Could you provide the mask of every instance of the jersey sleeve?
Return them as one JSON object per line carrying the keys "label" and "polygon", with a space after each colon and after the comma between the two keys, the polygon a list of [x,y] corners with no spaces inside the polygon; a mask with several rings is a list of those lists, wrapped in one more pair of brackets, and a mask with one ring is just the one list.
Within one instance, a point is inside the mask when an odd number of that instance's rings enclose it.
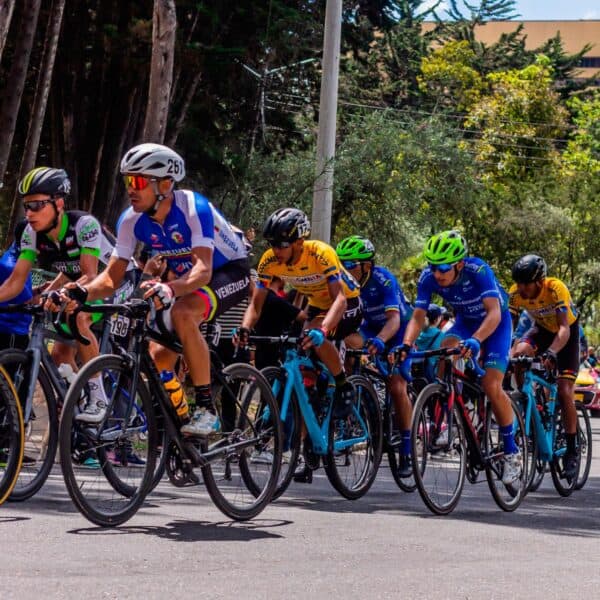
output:
{"label": "jersey sleeve", "polygon": [[336,253],[331,247],[325,244],[321,244],[316,250],[317,254],[317,259],[316,263],[322,268],[322,273],[325,275],[328,282],[334,282],[339,280],[342,276],[342,268]]}
{"label": "jersey sleeve", "polygon": [[548,288],[550,293],[550,297],[553,303],[553,306],[556,311],[567,314],[570,302],[570,294],[565,284],[561,280],[555,279],[550,282]]}
{"label": "jersey sleeve", "polygon": [[136,248],[137,240],[134,229],[137,218],[132,208],[128,208],[121,216],[118,221],[116,229],[117,231],[117,239],[112,254],[113,257],[126,260],[130,260],[133,256]]}
{"label": "jersey sleeve", "polygon": [[475,280],[480,293],[481,299],[488,298],[496,298],[502,303],[502,298],[497,281],[491,267],[485,263],[480,264],[475,273]]}
{"label": "jersey sleeve", "polygon": [[214,249],[215,224],[210,204],[206,198],[200,194],[193,192],[185,192],[188,197],[188,210],[186,216],[189,216],[188,224],[191,231],[191,247],[205,247]]}
{"label": "jersey sleeve", "polygon": [[91,215],[85,215],[78,219],[76,224],[75,231],[77,242],[81,250],[82,255],[86,254],[98,257],[100,256],[102,237],[102,230],[97,219]]}
{"label": "jersey sleeve", "polygon": [[273,274],[271,273],[272,267],[277,261],[271,248],[264,253],[259,262],[257,269],[257,276],[258,278],[256,284],[258,288],[268,288],[273,278]]}
{"label": "jersey sleeve", "polygon": [[377,283],[381,291],[382,295],[384,310],[386,312],[391,311],[400,312],[400,289],[397,280],[389,271],[378,270],[373,273],[374,279]]}
{"label": "jersey sleeve", "polygon": [[428,309],[434,289],[434,279],[429,267],[425,268],[420,277],[417,286],[417,297],[415,303],[415,308],[426,310]]}
{"label": "jersey sleeve", "polygon": [[37,261],[36,233],[30,225],[27,225],[23,231],[20,239],[17,245],[20,249],[19,258],[34,263]]}
{"label": "jersey sleeve", "polygon": [[519,295],[517,289],[517,285],[513,284],[509,289],[508,295],[509,299],[509,310],[512,315],[518,315],[521,311],[519,300]]}

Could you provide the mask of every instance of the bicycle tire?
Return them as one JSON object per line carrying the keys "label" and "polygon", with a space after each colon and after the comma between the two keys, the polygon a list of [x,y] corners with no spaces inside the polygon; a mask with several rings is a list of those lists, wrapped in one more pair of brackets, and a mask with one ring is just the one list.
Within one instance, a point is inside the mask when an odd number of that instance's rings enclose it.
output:
{"label": "bicycle tire", "polygon": [[514,400],[509,398],[514,415],[513,432],[515,442],[521,453],[523,469],[517,485],[513,484],[506,485],[502,483],[503,460],[504,454],[502,437],[497,426],[493,428],[491,420],[495,419],[490,403],[487,404],[486,413],[486,435],[483,441],[484,454],[487,458],[485,465],[486,477],[490,491],[497,505],[506,512],[512,512],[520,505],[527,492],[528,478],[527,468],[528,464],[528,443],[526,438],[524,424],[520,408]]}
{"label": "bicycle tire", "polygon": [[[229,412],[233,408],[235,412],[233,431],[223,431],[203,441],[202,452],[221,448],[222,453],[202,468],[205,486],[216,507],[228,517],[240,521],[251,519],[257,516],[271,500],[276,487],[281,464],[282,442],[278,407],[269,383],[257,369],[245,363],[233,363],[221,371],[219,380],[213,380],[213,392],[218,409],[222,416],[225,402],[229,402]],[[255,454],[272,453],[271,463],[257,461]],[[221,417],[223,424],[227,421]]]}
{"label": "bicycle tire", "polygon": [[588,409],[581,402],[576,402],[576,409],[578,413],[578,440],[580,456],[580,462],[578,475],[574,489],[579,490],[584,487],[588,479],[592,460],[592,433],[591,422]]}
{"label": "bicycle tire", "polygon": [[561,414],[561,409],[558,404],[553,419],[554,434],[553,453],[553,457],[550,463],[550,470],[554,486],[559,495],[566,497],[570,496],[574,490],[577,480],[577,476],[569,481],[564,475],[564,467],[562,459],[566,450],[566,433],[564,429]]}
{"label": "bicycle tire", "polygon": [[[467,450],[464,424],[457,404],[453,406],[452,430],[448,435],[448,440],[444,445],[436,444],[436,440],[444,431],[448,431],[448,415],[445,410],[447,399],[443,386],[437,383],[432,383],[423,388],[414,406],[411,430],[411,436],[413,471],[418,492],[425,504],[433,514],[446,515],[452,512],[458,504],[464,487],[467,465]],[[456,473],[456,481],[442,489],[436,487],[443,482],[437,475],[442,472]],[[445,481],[450,481],[449,476],[444,476]]]}
{"label": "bicycle tire", "polygon": [[[382,451],[382,420],[378,397],[372,385],[368,379],[360,375],[351,375],[347,380],[354,386],[356,399],[352,414],[347,419],[338,419],[330,418],[328,451],[325,463],[325,472],[332,486],[344,497],[351,500],[357,499],[365,495],[375,480],[381,459]],[[340,436],[345,436],[349,429],[353,436],[353,430],[357,430],[360,438],[367,434],[367,441],[354,444],[344,448],[340,451],[336,451],[335,443],[340,441]],[[352,470],[358,475],[351,478],[341,472],[341,468],[350,466],[348,461],[361,456],[366,456],[362,468]],[[367,429],[366,433],[361,423],[361,418]]]}
{"label": "bicycle tire", "polygon": [[[136,384],[136,401],[140,402],[147,420],[145,438],[138,443],[138,428],[128,426],[123,430],[122,408],[130,402],[128,389],[131,381],[132,370],[128,360],[116,355],[102,355],[87,363],[79,372],[66,395],[59,432],[59,447],[64,480],[69,494],[77,509],[91,522],[103,527],[113,527],[124,523],[136,513],[145,499],[154,474],[157,442],[157,432],[151,394],[141,375]],[[108,415],[104,422],[102,433],[106,438],[99,441],[97,427],[87,425],[75,420],[81,400],[87,393],[87,382],[100,371],[102,379],[108,399]],[[109,447],[120,447],[122,452],[129,448],[129,443],[139,453],[145,450],[145,463],[139,468],[127,464],[113,465],[106,455]],[[77,460],[82,448],[74,442],[75,433],[84,437],[90,448],[89,452],[95,451],[100,465],[95,469],[86,469]],[[107,444],[108,433],[111,428],[114,433]],[[131,487],[132,493],[120,493]]]}
{"label": "bicycle tire", "polygon": [[17,394],[11,379],[4,368],[0,366],[0,478],[0,504],[4,503],[11,493],[16,484],[23,460],[25,432],[21,407]]}
{"label": "bicycle tire", "polygon": [[[301,448],[301,426],[302,422],[298,403],[294,392],[292,389],[289,407],[289,412],[284,423],[281,413],[282,398],[284,389],[282,384],[276,399],[280,412],[280,417],[282,421],[282,442],[283,440],[282,452],[286,452],[285,448],[289,448],[290,454],[289,458],[287,462],[282,462],[275,491],[273,495],[272,501],[274,501],[283,495],[288,488],[293,478]],[[281,380],[283,368],[275,366],[267,366],[260,371],[271,385],[277,380]]]}
{"label": "bicycle tire", "polygon": [[[23,501],[35,495],[45,483],[52,469],[57,454],[58,440],[58,411],[55,393],[48,375],[41,364],[38,374],[38,385],[34,393],[34,402],[29,422],[25,424],[25,437],[24,462],[20,470],[18,479],[7,501]],[[7,349],[0,352],[0,364],[10,373],[21,404],[22,412],[26,404],[31,370],[32,355],[22,350]],[[48,426],[43,426],[45,420]]]}
{"label": "bicycle tire", "polygon": [[[388,464],[393,478],[397,486],[403,491],[407,493],[412,493],[418,488],[414,478],[414,474],[409,477],[403,478],[398,475],[398,467],[399,463],[398,459],[397,448],[390,445],[390,439],[385,439],[385,445],[387,449]],[[389,397],[388,402],[390,403],[384,414],[384,424],[387,429],[388,433],[394,430],[395,409],[393,406],[393,401]],[[385,432],[383,438],[387,438]]]}

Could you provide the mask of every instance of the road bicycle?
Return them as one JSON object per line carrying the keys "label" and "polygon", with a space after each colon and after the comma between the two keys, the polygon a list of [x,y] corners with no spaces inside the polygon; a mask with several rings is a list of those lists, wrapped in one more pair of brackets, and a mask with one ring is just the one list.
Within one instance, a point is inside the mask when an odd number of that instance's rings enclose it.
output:
{"label": "road bicycle", "polygon": [[[120,304],[101,304],[81,309],[120,315],[123,331],[127,330],[127,342],[116,348],[116,353],[98,357],[84,366],[67,392],[59,434],[60,453],[64,479],[71,498],[82,514],[91,521],[101,526],[114,526],[125,522],[138,511],[150,489],[159,442],[157,419],[166,435],[166,459],[168,467],[184,475],[199,467],[207,490],[215,505],[226,515],[237,520],[246,520],[257,516],[271,500],[277,481],[281,460],[281,432],[278,409],[269,385],[259,371],[246,364],[233,364],[221,370],[212,370],[212,391],[222,425],[221,431],[205,438],[189,437],[180,433],[181,422],[149,353],[149,342],[154,341],[177,352],[182,348],[173,341],[173,336],[155,331],[148,322],[153,319],[153,301],[132,299]],[[106,414],[98,425],[83,424],[81,431],[87,444],[97,455],[101,468],[95,472],[85,471],[71,459],[75,442],[71,432],[89,388],[89,380],[100,374],[107,400]],[[108,452],[133,447],[145,460],[141,467],[128,464],[125,451],[118,452],[120,463],[108,460]],[[274,460],[268,465],[254,459],[263,452],[270,452]],[[137,418],[136,404],[148,420],[143,427]],[[73,332],[83,342],[79,332]]]}
{"label": "road bicycle", "polygon": [[566,435],[562,422],[560,405],[557,399],[558,388],[555,375],[544,368],[539,357],[519,356],[511,359],[511,364],[521,366],[524,378],[522,392],[513,393],[512,397],[516,401],[522,412],[528,442],[529,458],[527,487],[530,492],[538,489],[549,465],[554,487],[561,496],[569,496],[574,490],[581,489],[587,481],[591,467],[592,453],[592,434],[590,418],[587,410],[583,404],[576,402],[576,408],[578,416],[577,439],[579,453],[578,476],[570,479],[565,476],[563,461],[566,451]]}
{"label": "road bicycle", "polygon": [[16,484],[23,458],[25,434],[23,417],[19,400],[9,375],[4,368],[0,365],[0,505],[4,502],[10,495]]}
{"label": "road bicycle", "polygon": [[[283,464],[274,498],[280,497],[285,491],[293,478],[302,447],[306,466],[314,471],[322,462],[328,479],[334,488],[346,499],[358,499],[368,491],[375,479],[381,458],[382,444],[382,424],[380,408],[376,393],[369,381],[361,375],[352,375],[348,379],[355,389],[355,402],[347,418],[337,418],[333,415],[335,388],[334,380],[324,364],[299,349],[301,338],[283,336],[250,336],[250,342],[263,342],[280,344],[284,350],[284,359],[281,366],[267,367],[263,372],[272,385],[279,408],[284,434],[284,448],[288,455],[287,461]],[[306,434],[302,441],[302,422],[305,426]]]}
{"label": "road bicycle", "polygon": [[[383,361],[380,356],[370,357],[366,349],[352,349],[346,348],[346,357],[354,357],[358,359],[354,362],[353,372],[367,378],[371,383],[377,394],[382,414],[383,434],[383,451],[387,453],[389,467],[395,482],[399,488],[406,492],[412,492],[416,489],[416,485],[413,474],[409,477],[400,477],[398,472],[399,460],[399,451],[401,444],[401,432],[397,424],[397,417],[396,408],[391,396],[387,383],[391,369],[397,368],[397,364],[391,365]],[[407,389],[409,398],[413,407],[417,397],[417,393],[412,381],[407,383]],[[407,378],[402,371],[400,374]]]}
{"label": "road bicycle", "polygon": [[[420,393],[414,407],[411,433],[413,468],[417,488],[424,502],[432,512],[442,515],[449,514],[457,505],[463,490],[465,477],[472,483],[479,482],[479,473],[484,472],[492,495],[498,506],[506,511],[513,511],[518,507],[526,493],[527,472],[524,467],[519,479],[509,485],[502,484],[504,460],[503,440],[489,402],[476,378],[485,373],[474,361],[470,361],[471,370],[460,371],[450,358],[463,350],[459,347],[408,353],[408,358],[422,358],[439,357],[444,365],[442,378],[428,385]],[[513,428],[515,442],[522,455],[523,464],[527,466],[527,445],[524,426],[519,408],[511,401],[514,415]]]}

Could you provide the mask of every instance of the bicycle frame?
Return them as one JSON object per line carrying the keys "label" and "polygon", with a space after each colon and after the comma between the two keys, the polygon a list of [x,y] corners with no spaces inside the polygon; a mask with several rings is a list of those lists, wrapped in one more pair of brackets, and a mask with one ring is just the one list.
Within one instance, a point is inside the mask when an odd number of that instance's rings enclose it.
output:
{"label": "bicycle frame", "polygon": [[[320,455],[325,455],[331,450],[328,446],[329,429],[332,416],[332,402],[328,405],[327,414],[320,425],[318,421],[303,382],[301,368],[305,367],[311,369],[315,369],[315,363],[308,357],[299,355],[295,348],[288,348],[286,352],[286,357],[282,367],[286,374],[280,413],[281,422],[285,424],[290,406],[293,391],[296,395],[301,413],[304,420],[314,453]],[[357,437],[335,441],[333,451],[339,452],[358,443],[368,441],[368,436],[364,434]],[[359,412],[353,407],[354,412],[361,426],[363,433],[368,431],[365,423]],[[277,381],[272,385],[275,397],[279,395],[281,382]],[[321,362],[317,364],[325,371],[329,379],[329,384],[333,383],[333,378],[326,368]]]}

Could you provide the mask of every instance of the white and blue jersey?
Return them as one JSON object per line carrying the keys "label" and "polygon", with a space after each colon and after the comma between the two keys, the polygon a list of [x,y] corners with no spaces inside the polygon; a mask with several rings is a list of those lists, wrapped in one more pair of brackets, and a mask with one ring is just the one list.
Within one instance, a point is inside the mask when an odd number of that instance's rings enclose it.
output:
{"label": "white and blue jersey", "polygon": [[412,308],[406,298],[395,276],[387,268],[380,266],[374,266],[371,270],[368,280],[361,287],[360,295],[363,311],[363,322],[360,328],[361,334],[365,340],[376,337],[387,322],[386,313],[390,311],[399,312],[401,322],[399,331],[387,343],[389,347],[401,344],[405,328],[412,314]]}
{"label": "white and blue jersey", "polygon": [[474,257],[464,258],[464,266],[456,282],[447,287],[440,286],[436,281],[430,268],[426,267],[422,273],[418,283],[416,307],[427,311],[433,293],[437,294],[454,309],[456,323],[445,333],[445,337],[454,337],[462,340],[472,337],[488,314],[482,301],[486,298],[497,298],[501,308],[501,321],[496,329],[482,344],[481,358],[484,368],[494,368],[503,372],[506,370],[511,343],[512,325],[510,314],[508,310],[508,296],[496,278],[491,268],[481,259]]}
{"label": "white and blue jersey", "polygon": [[179,277],[192,268],[192,249],[196,247],[205,247],[213,249],[213,272],[231,262],[247,258],[247,251],[243,241],[234,231],[232,227],[222,214],[203,196],[196,192],[185,190],[175,190],[171,209],[162,225],[145,213],[136,213],[130,206],[121,216],[117,225],[117,240],[112,256],[126,260],[133,256],[138,241],[143,243],[154,254],[161,254],[166,259],[169,269]]}

